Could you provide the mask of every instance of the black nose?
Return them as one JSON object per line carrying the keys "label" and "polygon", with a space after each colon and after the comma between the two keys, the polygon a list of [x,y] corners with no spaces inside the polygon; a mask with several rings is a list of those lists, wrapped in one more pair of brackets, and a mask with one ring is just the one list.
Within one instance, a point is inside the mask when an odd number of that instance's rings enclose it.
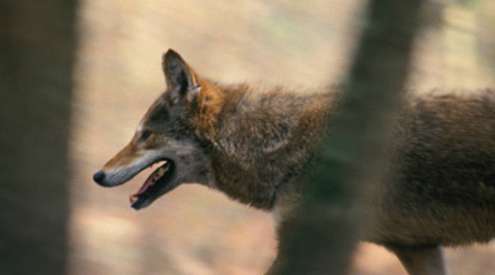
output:
{"label": "black nose", "polygon": [[105,173],[102,171],[100,170],[93,175],[93,180],[98,183],[101,184],[102,184],[105,177]]}

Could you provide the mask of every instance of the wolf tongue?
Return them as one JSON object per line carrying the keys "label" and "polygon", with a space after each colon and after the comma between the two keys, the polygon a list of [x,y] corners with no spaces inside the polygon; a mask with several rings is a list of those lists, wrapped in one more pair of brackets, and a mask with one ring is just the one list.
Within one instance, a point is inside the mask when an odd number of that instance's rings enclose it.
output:
{"label": "wolf tongue", "polygon": [[138,192],[133,195],[134,196],[135,196],[139,195],[143,193],[152,185],[153,181],[153,174],[155,174],[155,171],[145,182],[138,191]]}
{"label": "wolf tongue", "polygon": [[168,166],[168,163],[165,163],[164,165],[160,167],[151,174],[144,183],[137,193],[131,195],[130,200],[131,204],[133,202],[151,186],[161,177],[162,177],[167,170]]}
{"label": "wolf tongue", "polygon": [[140,195],[142,194],[152,185],[153,177],[154,172],[145,182],[142,186],[138,191],[138,192],[132,195],[131,195],[129,199],[130,203],[132,203],[137,200]]}

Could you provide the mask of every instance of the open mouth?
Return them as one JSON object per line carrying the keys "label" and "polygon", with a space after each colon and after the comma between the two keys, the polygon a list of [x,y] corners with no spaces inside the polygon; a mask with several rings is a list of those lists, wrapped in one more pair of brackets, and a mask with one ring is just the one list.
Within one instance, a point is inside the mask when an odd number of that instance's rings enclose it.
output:
{"label": "open mouth", "polygon": [[174,171],[174,165],[173,161],[169,160],[163,160],[157,163],[162,165],[152,173],[147,179],[139,190],[135,194],[131,195],[129,199],[132,207],[136,210],[147,206],[157,197],[158,192],[166,188],[167,188],[167,183],[169,183],[171,178]]}

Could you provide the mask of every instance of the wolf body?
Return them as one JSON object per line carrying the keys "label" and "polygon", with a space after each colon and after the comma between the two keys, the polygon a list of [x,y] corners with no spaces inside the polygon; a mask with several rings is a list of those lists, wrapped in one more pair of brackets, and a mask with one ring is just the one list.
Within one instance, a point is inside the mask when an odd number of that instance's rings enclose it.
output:
{"label": "wolf body", "polygon": [[[279,87],[269,89],[250,86],[246,84],[223,86],[200,77],[176,52],[170,50],[163,56],[163,68],[168,88],[147,111],[130,143],[94,175],[94,180],[101,185],[109,187],[123,184],[144,169],[158,162],[163,164],[147,179],[139,191],[131,197],[132,206],[137,209],[145,207],[159,197],[183,183],[199,183],[221,191],[231,198],[259,209],[276,213],[280,225],[293,216],[304,186],[310,184],[303,175],[311,168],[311,161],[324,135],[332,133],[332,119],[338,114],[343,88],[332,88],[311,92],[287,91]],[[396,254],[411,275],[430,274],[446,274],[440,246],[487,242],[495,236],[495,93],[489,90],[472,93],[434,91],[429,93],[404,95],[400,112],[397,117],[392,149],[386,166],[383,185],[373,208],[374,221],[365,235],[365,240],[384,245]]]}

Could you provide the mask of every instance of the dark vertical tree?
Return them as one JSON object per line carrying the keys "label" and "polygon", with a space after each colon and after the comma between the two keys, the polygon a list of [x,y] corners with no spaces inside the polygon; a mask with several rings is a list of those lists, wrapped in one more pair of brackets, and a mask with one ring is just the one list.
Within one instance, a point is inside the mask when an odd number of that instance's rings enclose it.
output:
{"label": "dark vertical tree", "polygon": [[68,166],[68,140],[75,41],[74,23],[75,19],[76,1],[56,0],[51,1],[1,0],[0,5],[0,221],[0,274],[6,275],[21,274],[54,275],[66,273],[67,239],[66,227],[68,216],[68,184],[70,176]]}
{"label": "dark vertical tree", "polygon": [[344,274],[347,269],[350,255],[356,243],[358,229],[366,225],[366,208],[370,206],[365,202],[371,199],[363,193],[373,194],[373,188],[379,182],[381,167],[385,159],[394,114],[397,110],[399,96],[406,82],[411,58],[413,39],[419,24],[418,16],[422,0],[372,0],[369,4],[363,32],[347,82],[347,89],[341,112],[334,122],[329,139],[325,143],[318,158],[317,171],[311,178],[312,189],[300,208],[298,218],[292,220],[282,233],[279,260],[270,271],[273,274]]}

